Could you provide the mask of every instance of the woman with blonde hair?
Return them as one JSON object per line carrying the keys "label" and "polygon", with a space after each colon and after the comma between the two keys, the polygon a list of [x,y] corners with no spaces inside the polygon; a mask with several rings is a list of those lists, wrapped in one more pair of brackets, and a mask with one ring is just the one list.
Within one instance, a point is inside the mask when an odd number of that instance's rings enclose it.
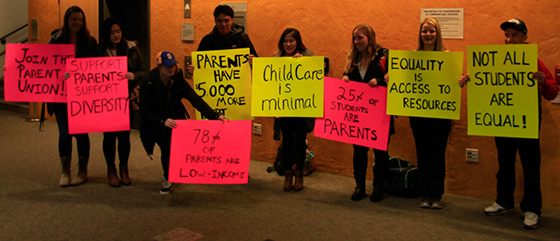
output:
{"label": "woman with blonde hair", "polygon": [[[348,52],[344,74],[342,79],[346,81],[354,81],[367,83],[372,87],[377,85],[382,86],[388,86],[384,79],[385,72],[381,65],[382,57],[387,56],[388,50],[380,46],[376,41],[376,36],[374,30],[368,25],[357,25],[352,32],[352,44]],[[368,160],[368,147],[353,145],[354,150],[353,155],[353,159],[354,177],[356,182],[356,186],[355,190],[350,198],[355,201],[361,200],[366,197],[365,187],[365,183]],[[374,190],[370,198],[371,202],[378,202],[382,200],[384,196],[382,187],[386,180],[389,172],[388,168],[389,156],[388,151],[378,150],[374,149],[375,157],[375,164],[373,168],[374,176],[373,186]],[[393,118],[391,116],[390,135],[394,134]]]}
{"label": "woman with blonde hair", "polygon": [[[451,130],[451,119],[446,119],[415,117],[409,117],[410,124],[414,137],[417,155],[418,168],[420,176],[420,193],[422,198],[418,207],[425,208],[439,209],[443,208],[443,204],[441,200],[444,193],[445,165],[445,155],[448,137]],[[418,47],[415,51],[447,51],[443,44],[440,25],[435,18],[426,18],[421,22],[418,36]]]}

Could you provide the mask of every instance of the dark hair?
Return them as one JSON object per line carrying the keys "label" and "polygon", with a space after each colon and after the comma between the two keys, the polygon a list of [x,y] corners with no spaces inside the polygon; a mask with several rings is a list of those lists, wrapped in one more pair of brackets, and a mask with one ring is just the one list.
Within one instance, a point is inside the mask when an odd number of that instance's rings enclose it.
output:
{"label": "dark hair", "polygon": [[83,20],[83,24],[77,34],[77,43],[79,44],[83,44],[88,45],[91,40],[91,36],[86,24],[86,17],[84,12],[80,7],[76,6],[70,6],[65,13],[64,17],[64,21],[62,29],[62,34],[66,43],[70,43],[70,33],[71,31],[68,22],[71,15],[73,13],[77,12],[82,14]]}
{"label": "dark hair", "polygon": [[284,39],[287,35],[291,33],[293,38],[295,39],[297,44],[296,49],[296,53],[300,53],[303,54],[307,48],[306,47],[302,41],[301,35],[299,31],[297,29],[293,28],[288,28],[284,30],[278,43],[278,47],[280,52],[280,56],[284,56],[287,54],[283,46]]}
{"label": "dark hair", "polygon": [[221,4],[223,5],[218,5],[215,9],[213,14],[215,19],[221,14],[224,14],[229,16],[232,18],[234,18],[234,12],[233,10],[230,6],[226,5]]}
{"label": "dark hair", "polygon": [[111,41],[111,29],[114,24],[117,24],[121,30],[121,32],[122,36],[120,41],[117,45],[117,56],[121,56],[126,55],[126,50],[128,49],[128,45],[126,40],[124,36],[124,32],[122,24],[117,18],[113,17],[110,17],[105,20],[102,24],[101,36],[102,46],[108,49],[112,49],[113,45]]}

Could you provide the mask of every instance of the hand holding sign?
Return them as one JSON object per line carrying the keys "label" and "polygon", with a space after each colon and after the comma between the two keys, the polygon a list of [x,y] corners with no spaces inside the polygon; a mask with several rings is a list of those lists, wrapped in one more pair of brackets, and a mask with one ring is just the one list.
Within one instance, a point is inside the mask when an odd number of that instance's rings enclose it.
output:
{"label": "hand holding sign", "polygon": [[463,60],[462,52],[421,51],[400,51],[392,50],[390,53],[389,66],[389,73],[391,76],[391,82],[388,86],[388,114],[410,116],[452,119],[459,119],[460,115],[460,108],[461,92],[459,86],[455,81],[457,77],[461,75]]}
{"label": "hand holding sign", "polygon": [[7,44],[6,50],[5,83],[5,101],[32,102],[66,102],[66,92],[63,74],[65,71],[67,61],[74,56],[74,45],[68,44]]}
{"label": "hand holding sign", "polygon": [[70,134],[101,132],[109,132],[130,130],[128,79],[124,76],[127,72],[127,56],[119,57],[81,58],[72,59],[66,67],[70,74],[68,81],[68,107],[69,129]]}
{"label": "hand holding sign", "polygon": [[[250,110],[251,94],[251,72],[250,62],[252,58],[249,54],[249,48],[239,49],[212,51],[207,51],[193,52],[193,65],[189,65],[186,70],[190,73],[194,73],[194,90],[216,111],[222,115],[227,115],[236,120],[251,120]],[[197,113],[197,119],[205,119],[198,111]]]}
{"label": "hand holding sign", "polygon": [[390,116],[386,115],[386,104],[387,88],[378,86],[372,87],[364,83],[355,82],[351,81],[347,83],[345,81],[327,77],[325,77],[325,117],[316,119],[314,134],[318,137],[343,142],[365,146],[381,150],[387,150],[388,139],[389,135]]}
{"label": "hand holding sign", "polygon": [[533,44],[467,46],[468,71],[471,79],[468,93],[468,135],[474,135],[529,138],[538,138],[538,86],[539,77],[538,70],[537,46]]}

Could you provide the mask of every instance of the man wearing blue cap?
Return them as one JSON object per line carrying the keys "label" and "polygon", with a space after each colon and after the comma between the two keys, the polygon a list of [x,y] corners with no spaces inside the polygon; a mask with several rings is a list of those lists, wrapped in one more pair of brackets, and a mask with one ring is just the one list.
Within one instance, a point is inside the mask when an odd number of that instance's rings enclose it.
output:
{"label": "man wearing blue cap", "polygon": [[[541,161],[540,148],[540,139],[535,139],[495,137],[496,146],[498,152],[499,170],[496,175],[497,181],[497,198],[493,205],[486,208],[485,213],[491,216],[514,212],[515,170],[516,155],[518,150],[523,169],[524,177],[524,193],[523,198],[520,204],[520,208],[524,213],[524,227],[528,229],[534,229],[538,227],[539,217],[541,215],[542,197],[540,186],[540,165]],[[538,71],[533,73],[532,78],[538,81],[539,105],[539,130],[542,117],[541,100],[541,95],[548,100],[552,100],[557,96],[558,90],[558,86],[553,76],[541,60],[538,60]],[[505,44],[525,44],[527,39],[527,28],[524,22],[516,18],[514,18],[501,24],[500,28],[504,31],[505,37]]]}
{"label": "man wearing blue cap", "polygon": [[149,155],[153,154],[153,149],[156,143],[160,147],[161,151],[161,161],[164,173],[163,176],[162,187],[159,192],[162,195],[167,195],[172,191],[174,184],[167,181],[168,177],[170,157],[171,133],[173,128],[177,126],[176,119],[186,119],[188,114],[181,100],[186,98],[197,110],[210,119],[226,120],[227,118],[216,113],[192,88],[183,77],[183,71],[178,67],[178,63],[172,53],[167,51],[164,51],[157,54],[157,67],[152,70],[149,75],[147,80],[143,81],[140,91],[140,111],[142,119],[140,127],[140,134],[142,142]]}

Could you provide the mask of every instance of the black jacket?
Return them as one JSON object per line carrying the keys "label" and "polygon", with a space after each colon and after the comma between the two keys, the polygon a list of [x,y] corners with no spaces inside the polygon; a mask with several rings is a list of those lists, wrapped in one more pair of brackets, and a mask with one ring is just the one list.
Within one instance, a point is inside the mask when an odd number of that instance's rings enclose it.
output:
{"label": "black jacket", "polygon": [[[361,76],[359,70],[356,66],[350,73],[344,73],[344,75],[347,75],[350,80],[364,83],[368,83],[371,79],[375,78],[379,80],[377,82],[379,86],[387,87],[387,83],[385,83],[384,78],[385,73],[381,67],[380,63],[380,59],[385,56],[385,60],[389,59],[388,58],[388,49],[381,47],[377,52],[377,56],[371,61],[366,71],[364,79]],[[394,122],[394,118],[395,117],[391,116],[390,123],[389,135],[393,135],[395,133]]]}
{"label": "black jacket", "polygon": [[147,79],[143,81],[140,90],[140,112],[142,120],[140,126],[140,137],[148,154],[153,154],[153,150],[157,136],[162,131],[169,131],[171,130],[163,125],[168,118],[175,119],[187,119],[187,111],[181,99],[187,99],[203,115],[209,119],[216,120],[219,116],[193,89],[186,81],[183,77],[183,72],[181,69],[172,77],[167,86],[164,86],[159,76],[161,72],[155,67],[150,73]]}
{"label": "black jacket", "polygon": [[[96,57],[97,41],[93,36],[88,40],[80,40],[75,46],[75,56],[73,56],[77,58],[84,57]],[[70,44],[65,39],[63,35],[61,30],[54,30],[51,34],[51,38],[48,43],[59,44]],[[54,115],[55,109],[63,109],[67,108],[67,103],[47,103],[47,110],[50,115]],[[58,116],[57,116],[57,118],[63,118]],[[63,117],[66,118],[68,117]]]}
{"label": "black jacket", "polygon": [[213,28],[213,31],[208,34],[202,39],[200,43],[197,51],[220,50],[242,48],[250,48],[250,54],[252,54],[256,57],[258,57],[253,45],[248,36],[244,31],[243,26],[238,25],[233,22],[230,34],[226,36],[221,36],[216,27]]}
{"label": "black jacket", "polygon": [[[137,45],[137,41],[132,41],[133,44],[129,44],[127,48],[122,51],[123,56],[127,56],[127,68],[128,72],[132,72],[134,75],[134,80],[129,81],[129,93],[131,93],[133,88],[140,84],[145,77],[147,71],[141,54]],[[109,56],[106,45],[103,43],[98,46],[96,56],[103,57],[107,57]],[[121,50],[118,51],[118,56],[120,56]]]}

